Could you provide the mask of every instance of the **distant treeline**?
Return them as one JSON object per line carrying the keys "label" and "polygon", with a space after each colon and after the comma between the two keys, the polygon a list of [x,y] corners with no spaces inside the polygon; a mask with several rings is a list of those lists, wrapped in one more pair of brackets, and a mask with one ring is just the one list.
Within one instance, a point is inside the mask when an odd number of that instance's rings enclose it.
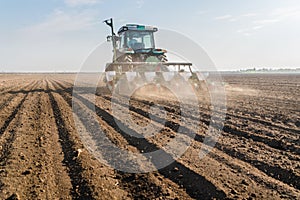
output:
{"label": "distant treeline", "polygon": [[251,68],[249,69],[242,69],[238,71],[241,72],[247,72],[247,73],[251,72],[255,73],[256,72],[286,72],[284,73],[292,72],[296,72],[300,73],[300,68],[281,68],[277,69],[267,68],[261,68],[259,69],[255,68]]}

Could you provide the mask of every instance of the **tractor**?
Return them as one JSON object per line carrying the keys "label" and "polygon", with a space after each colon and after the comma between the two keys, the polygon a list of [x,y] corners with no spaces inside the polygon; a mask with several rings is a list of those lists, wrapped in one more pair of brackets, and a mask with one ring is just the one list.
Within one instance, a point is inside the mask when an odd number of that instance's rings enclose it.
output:
{"label": "tractor", "polygon": [[111,35],[107,36],[107,41],[112,42],[113,50],[113,58],[112,63],[106,64],[104,81],[107,87],[111,90],[115,89],[116,85],[120,78],[125,76],[127,83],[122,83],[123,86],[133,84],[133,80],[137,78],[141,78],[158,85],[162,81],[170,81],[174,78],[184,78],[186,81],[193,80],[193,84],[196,85],[203,79],[203,74],[194,72],[192,70],[192,63],[184,62],[169,62],[166,55],[167,51],[163,49],[157,48],[155,46],[154,33],[158,31],[158,28],[152,26],[148,26],[136,24],[127,24],[121,27],[118,31],[118,35],[115,34],[113,24],[113,18],[104,21],[111,29]]}

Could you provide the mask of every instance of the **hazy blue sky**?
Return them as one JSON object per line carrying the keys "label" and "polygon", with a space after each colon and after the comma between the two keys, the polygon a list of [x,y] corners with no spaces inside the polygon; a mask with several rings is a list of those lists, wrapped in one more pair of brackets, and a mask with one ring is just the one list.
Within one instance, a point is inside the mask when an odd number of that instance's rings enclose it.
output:
{"label": "hazy blue sky", "polygon": [[116,29],[126,23],[139,23],[153,25],[158,27],[176,30],[190,37],[205,49],[220,70],[234,70],[242,68],[259,67],[272,67],[276,68],[285,67],[300,67],[300,0],[193,0],[189,1],[153,0],[126,0],[122,1],[112,0],[48,0],[44,1],[38,0],[0,0],[0,71],[76,71],[87,56],[98,44],[104,41],[110,29],[101,22],[107,18],[114,17]]}

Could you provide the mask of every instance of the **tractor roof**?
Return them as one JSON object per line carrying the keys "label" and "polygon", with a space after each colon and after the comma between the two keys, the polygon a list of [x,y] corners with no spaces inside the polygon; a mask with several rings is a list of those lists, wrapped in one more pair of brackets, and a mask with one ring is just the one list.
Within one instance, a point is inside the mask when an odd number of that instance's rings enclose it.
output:
{"label": "tractor roof", "polygon": [[122,32],[130,30],[139,31],[148,31],[155,32],[159,29],[155,28],[157,27],[149,26],[134,24],[126,24],[126,25],[121,27],[118,32],[118,34]]}

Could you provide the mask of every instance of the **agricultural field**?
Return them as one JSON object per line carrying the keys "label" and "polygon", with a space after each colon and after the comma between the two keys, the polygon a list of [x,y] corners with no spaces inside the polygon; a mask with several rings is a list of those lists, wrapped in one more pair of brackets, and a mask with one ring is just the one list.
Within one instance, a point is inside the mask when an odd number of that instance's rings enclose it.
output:
{"label": "agricultural field", "polygon": [[[75,74],[1,74],[0,82],[0,199],[300,199],[300,74],[223,74],[227,99],[227,111],[222,133],[212,151],[201,160],[198,155],[210,121],[210,108],[209,99],[199,95],[199,107],[200,119],[193,117],[193,104],[190,105],[191,115],[186,120],[180,120],[180,112],[175,97],[146,95],[142,92],[130,98],[130,114],[137,124],[147,124],[152,120],[155,125],[161,129],[160,133],[151,138],[137,138],[127,135],[119,129],[114,118],[127,127],[128,121],[114,115],[110,105],[113,100],[119,111],[127,109],[124,105],[127,97],[117,98],[101,87],[97,89],[96,95],[87,91],[72,96]],[[181,157],[166,167],[150,173],[128,173],[117,170],[97,160],[82,143],[75,120],[84,120],[74,114],[72,107],[75,103],[81,109],[79,113],[93,114],[94,121],[99,124],[112,142],[121,148],[134,152],[142,152],[160,148],[173,138],[180,126],[190,129],[196,133],[189,148]],[[161,121],[158,113],[149,114],[150,107],[155,104],[161,105],[167,113],[165,121]],[[87,131],[92,131],[93,123],[82,122]],[[95,111],[91,109],[91,98],[96,96],[94,103]],[[136,129],[135,132],[141,133],[143,129]],[[201,123],[198,127],[192,125]]]}

